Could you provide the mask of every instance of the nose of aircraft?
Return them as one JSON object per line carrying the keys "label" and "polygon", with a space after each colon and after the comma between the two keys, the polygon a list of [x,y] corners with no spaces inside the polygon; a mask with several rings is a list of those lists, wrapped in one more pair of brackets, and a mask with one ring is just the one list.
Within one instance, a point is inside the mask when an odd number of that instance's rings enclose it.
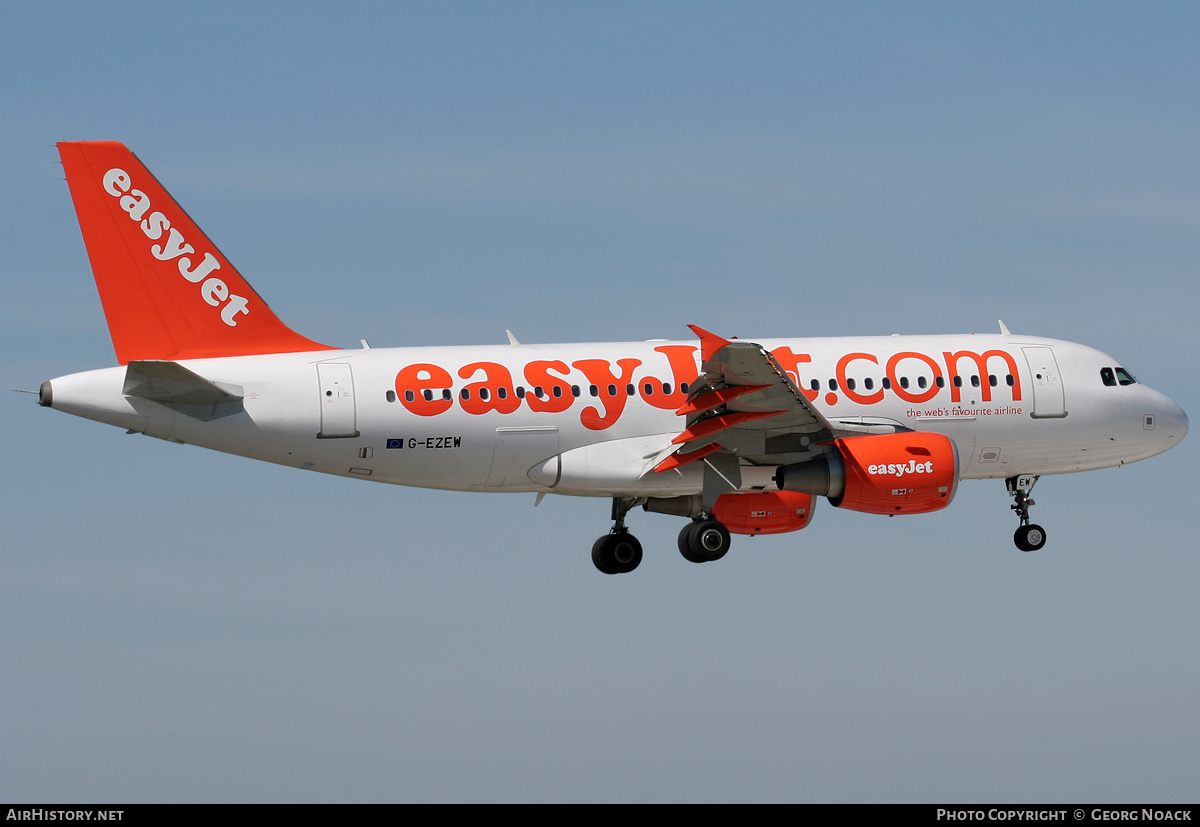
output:
{"label": "nose of aircraft", "polygon": [[1179,405],[1161,393],[1155,392],[1158,398],[1154,406],[1155,420],[1153,424],[1154,432],[1159,435],[1159,439],[1166,439],[1161,451],[1168,450],[1182,441],[1188,430],[1189,424],[1187,415]]}

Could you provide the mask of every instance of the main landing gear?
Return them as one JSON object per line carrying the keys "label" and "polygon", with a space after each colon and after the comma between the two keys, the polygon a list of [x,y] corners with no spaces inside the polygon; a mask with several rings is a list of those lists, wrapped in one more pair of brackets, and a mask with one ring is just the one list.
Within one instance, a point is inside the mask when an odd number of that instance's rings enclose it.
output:
{"label": "main landing gear", "polygon": [[592,560],[598,570],[606,574],[621,574],[633,571],[641,562],[643,555],[641,544],[628,530],[624,523],[624,519],[629,510],[641,501],[637,498],[614,497],[612,511],[614,525],[610,533],[597,539],[592,548]]}
{"label": "main landing gear", "polygon": [[718,560],[726,554],[731,544],[730,532],[722,523],[714,519],[701,517],[685,525],[678,536],[678,547],[683,557],[692,563],[702,563]]}
{"label": "main landing gear", "polygon": [[[643,555],[641,544],[629,531],[624,522],[625,517],[630,509],[643,503],[645,499],[630,497],[614,497],[612,511],[613,527],[609,533],[597,539],[592,548],[592,560],[598,570],[606,574],[621,574],[633,571],[641,562]],[[679,534],[678,546],[682,556],[690,562],[699,563],[715,561],[723,557],[730,548],[730,533],[725,525],[702,512],[700,516],[685,525]]]}
{"label": "main landing gear", "polygon": [[1020,525],[1014,535],[1014,542],[1019,549],[1026,552],[1040,550],[1046,542],[1046,532],[1041,526],[1030,523],[1029,508],[1036,503],[1028,496],[1038,478],[1037,476],[1023,475],[1006,479],[1006,485],[1009,493],[1014,499],[1011,509],[1016,512],[1020,520]]}
{"label": "main landing gear", "polygon": [[640,542],[625,528],[598,538],[592,548],[592,559],[597,569],[606,574],[621,574],[631,572],[640,564],[643,554]]}

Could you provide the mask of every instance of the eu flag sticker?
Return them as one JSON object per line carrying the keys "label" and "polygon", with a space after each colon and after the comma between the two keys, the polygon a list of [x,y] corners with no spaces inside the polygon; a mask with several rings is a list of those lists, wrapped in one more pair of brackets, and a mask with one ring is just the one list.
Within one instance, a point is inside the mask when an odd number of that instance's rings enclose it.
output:
{"label": "eu flag sticker", "polygon": [[390,438],[386,440],[386,449],[402,449],[404,446],[404,440],[401,438]]}

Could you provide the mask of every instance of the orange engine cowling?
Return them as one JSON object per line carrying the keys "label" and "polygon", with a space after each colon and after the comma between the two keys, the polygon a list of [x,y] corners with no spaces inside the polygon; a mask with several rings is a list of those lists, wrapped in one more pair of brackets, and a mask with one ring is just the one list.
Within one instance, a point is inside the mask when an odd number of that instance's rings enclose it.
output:
{"label": "orange engine cowling", "polygon": [[959,457],[953,440],[941,434],[922,432],[903,432],[836,439],[833,444],[836,450],[814,460],[779,467],[774,479],[781,490],[801,492],[826,496],[835,506],[868,513],[885,514],[923,513],[941,510],[953,500],[959,477]]}
{"label": "orange engine cowling", "polygon": [[727,527],[731,533],[748,535],[785,533],[800,530],[811,522],[814,504],[812,494],[788,491],[754,491],[739,493],[732,492],[721,495],[713,506],[713,516]]}

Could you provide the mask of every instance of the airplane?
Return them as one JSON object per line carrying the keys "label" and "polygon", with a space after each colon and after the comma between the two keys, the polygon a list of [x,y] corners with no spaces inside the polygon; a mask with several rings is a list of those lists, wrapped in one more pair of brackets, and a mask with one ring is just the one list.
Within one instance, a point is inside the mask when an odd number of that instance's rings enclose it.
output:
{"label": "airplane", "polygon": [[447,490],[570,495],[611,499],[612,528],[592,545],[592,562],[604,574],[630,573],[642,561],[643,549],[624,522],[634,507],[684,518],[677,549],[691,563],[715,562],[729,551],[732,536],[793,532],[809,526],[820,497],[839,508],[885,515],[926,514],[949,506],[962,479],[1003,479],[1019,522],[1013,542],[1025,552],[1043,548],[1047,532],[1030,521],[1031,490],[1041,476],[1118,466],[1165,452],[1185,438],[1188,417],[1170,398],[1140,383],[1112,357],[1080,344],[1010,333],[1002,321],[999,334],[779,339],[729,339],[692,325],[695,338],[624,343],[522,344],[509,332],[507,345],[340,349],[312,341],[286,326],[134,155],[118,142],[61,142],[58,147],[119,365],[44,381],[38,404],[137,433],[303,469],[369,481]]}

